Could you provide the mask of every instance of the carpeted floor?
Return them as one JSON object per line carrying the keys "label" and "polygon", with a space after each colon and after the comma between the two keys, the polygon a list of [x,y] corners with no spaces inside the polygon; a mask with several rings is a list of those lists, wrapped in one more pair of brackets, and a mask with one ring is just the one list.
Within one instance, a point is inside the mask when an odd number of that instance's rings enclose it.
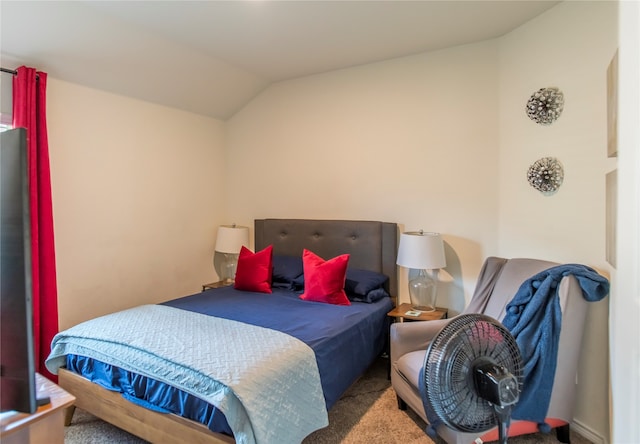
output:
{"label": "carpeted floor", "polygon": [[[304,440],[302,444],[335,444],[339,443],[352,444],[409,444],[413,443],[428,444],[433,443],[424,433],[425,424],[419,417],[409,410],[401,411],[397,409],[396,397],[387,377],[387,360],[380,359],[358,382],[351,387],[329,412],[329,426],[310,435]],[[144,441],[110,425],[81,410],[77,409],[71,425],[65,429],[65,444],[142,444]],[[558,444],[554,432],[548,435],[538,434],[517,437],[509,439],[509,444]],[[573,431],[571,437],[572,444],[592,444],[588,440]]]}

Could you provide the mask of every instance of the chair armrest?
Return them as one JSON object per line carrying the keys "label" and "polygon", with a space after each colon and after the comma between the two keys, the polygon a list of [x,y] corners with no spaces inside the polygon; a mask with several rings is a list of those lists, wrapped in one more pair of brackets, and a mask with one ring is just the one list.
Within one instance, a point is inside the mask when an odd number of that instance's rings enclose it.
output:
{"label": "chair armrest", "polygon": [[392,363],[396,362],[400,357],[410,352],[420,350],[426,350],[430,342],[451,319],[443,319],[441,320],[404,322],[391,324],[390,329],[390,357]]}

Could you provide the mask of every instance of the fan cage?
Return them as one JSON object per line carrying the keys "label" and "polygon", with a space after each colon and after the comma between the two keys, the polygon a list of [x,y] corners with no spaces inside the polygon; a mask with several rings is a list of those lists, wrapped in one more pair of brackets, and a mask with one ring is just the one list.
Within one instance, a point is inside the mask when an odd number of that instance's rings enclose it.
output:
{"label": "fan cage", "polygon": [[424,379],[426,399],[425,410],[430,410],[438,419],[451,428],[459,431],[472,433],[486,431],[498,423],[494,407],[487,401],[476,394],[473,373],[474,368],[480,364],[491,363],[505,367],[517,379],[519,392],[522,386],[522,367],[519,348],[510,332],[501,324],[491,317],[480,314],[470,314],[457,316],[441,330],[431,343],[426,353],[424,365]]}

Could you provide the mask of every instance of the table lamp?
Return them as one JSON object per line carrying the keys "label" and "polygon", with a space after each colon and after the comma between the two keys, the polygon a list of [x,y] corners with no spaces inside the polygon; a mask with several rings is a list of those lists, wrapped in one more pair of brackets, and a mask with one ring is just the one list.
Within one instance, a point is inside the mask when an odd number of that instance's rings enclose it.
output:
{"label": "table lamp", "polygon": [[[409,293],[413,309],[427,312],[436,310],[437,278],[439,269],[446,266],[443,240],[439,233],[419,231],[401,233],[401,235],[396,264],[406,268],[419,270],[419,274],[409,281]],[[427,274],[426,270],[433,270],[433,277]]]}
{"label": "table lamp", "polygon": [[242,246],[248,246],[249,242],[249,228],[245,226],[238,226],[234,224],[232,225],[221,225],[218,229],[216,241],[215,251],[223,254],[224,258],[221,269],[221,280],[227,283],[233,283],[235,279],[235,274],[237,263],[237,258]]}

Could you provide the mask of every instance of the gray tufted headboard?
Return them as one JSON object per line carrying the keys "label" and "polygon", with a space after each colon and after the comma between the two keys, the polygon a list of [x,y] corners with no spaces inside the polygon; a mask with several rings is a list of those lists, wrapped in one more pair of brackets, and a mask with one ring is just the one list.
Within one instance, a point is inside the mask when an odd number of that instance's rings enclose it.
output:
{"label": "gray tufted headboard", "polygon": [[324,259],[328,259],[344,253],[350,254],[349,267],[364,269],[380,272],[389,277],[389,292],[395,299],[398,294],[398,283],[396,262],[398,241],[397,223],[369,221],[289,219],[256,219],[255,224],[255,250],[260,250],[269,245],[273,245],[273,255],[301,256],[303,248],[307,248]]}

